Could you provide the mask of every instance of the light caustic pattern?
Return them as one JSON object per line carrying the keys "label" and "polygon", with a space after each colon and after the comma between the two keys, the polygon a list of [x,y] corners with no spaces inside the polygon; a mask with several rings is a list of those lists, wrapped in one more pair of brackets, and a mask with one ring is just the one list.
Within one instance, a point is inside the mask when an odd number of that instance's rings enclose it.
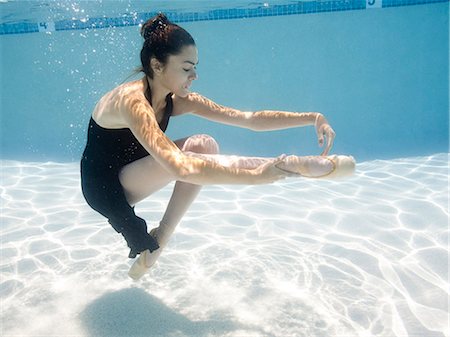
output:
{"label": "light caustic pattern", "polygon": [[[355,177],[341,181],[318,181],[294,178],[267,186],[210,186],[205,188],[176,231],[155,267],[136,284],[126,277],[132,261],[126,258],[128,251],[122,238],[97,214],[86,205],[80,192],[78,168],[76,164],[2,162],[1,269],[2,335],[157,336],[322,336],[450,336],[447,317],[449,294],[448,269],[448,153],[427,157],[367,162],[358,165]],[[161,218],[171,192],[172,184],[137,206],[137,213],[146,219],[151,227]]]}

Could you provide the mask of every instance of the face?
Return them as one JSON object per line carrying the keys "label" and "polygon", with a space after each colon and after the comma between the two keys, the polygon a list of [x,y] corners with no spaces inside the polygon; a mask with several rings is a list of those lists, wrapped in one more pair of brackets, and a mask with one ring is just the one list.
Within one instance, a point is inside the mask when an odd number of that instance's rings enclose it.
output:
{"label": "face", "polygon": [[198,64],[198,54],[197,49],[194,45],[184,46],[180,54],[169,56],[167,62],[163,67],[160,77],[161,83],[171,92],[181,97],[186,97],[189,93],[189,89],[193,80],[197,79],[196,65]]}

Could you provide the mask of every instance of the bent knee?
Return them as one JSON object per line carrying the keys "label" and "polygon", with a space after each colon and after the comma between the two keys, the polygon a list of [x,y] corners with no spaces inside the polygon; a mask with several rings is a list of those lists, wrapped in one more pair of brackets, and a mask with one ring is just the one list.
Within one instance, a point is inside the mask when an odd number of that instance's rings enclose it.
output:
{"label": "bent knee", "polygon": [[182,149],[184,151],[188,151],[197,153],[210,154],[215,154],[219,153],[219,146],[215,139],[209,135],[203,134],[195,135],[188,138],[185,142]]}

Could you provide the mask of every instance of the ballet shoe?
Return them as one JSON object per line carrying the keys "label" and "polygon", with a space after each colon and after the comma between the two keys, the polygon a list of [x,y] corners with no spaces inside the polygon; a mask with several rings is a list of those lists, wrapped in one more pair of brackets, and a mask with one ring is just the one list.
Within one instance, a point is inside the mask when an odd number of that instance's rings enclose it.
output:
{"label": "ballet shoe", "polygon": [[337,179],[347,177],[353,174],[355,170],[355,161],[352,156],[338,155],[332,155],[330,156],[309,156],[305,157],[289,156],[285,157],[282,162],[276,165],[276,167],[290,174],[295,174],[306,178],[323,179]]}
{"label": "ballet shoe", "polygon": [[[140,279],[155,263],[162,251],[162,247],[161,247],[151,253],[149,250],[142,251],[139,256],[130,268],[128,273],[129,277],[136,281]],[[157,228],[154,228],[148,233],[156,239],[156,232]]]}

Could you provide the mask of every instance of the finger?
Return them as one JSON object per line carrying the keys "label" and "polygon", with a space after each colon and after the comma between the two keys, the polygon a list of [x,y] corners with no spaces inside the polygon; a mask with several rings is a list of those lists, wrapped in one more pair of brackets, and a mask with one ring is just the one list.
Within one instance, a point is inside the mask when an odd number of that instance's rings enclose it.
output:
{"label": "finger", "polygon": [[318,143],[319,147],[323,147],[324,143],[324,137],[320,137]]}
{"label": "finger", "polygon": [[334,129],[333,131],[330,127],[328,138],[327,136],[328,142],[327,146],[329,147],[330,150],[332,147],[334,142],[335,134]]}
{"label": "finger", "polygon": [[328,155],[331,149],[332,145],[330,142],[329,138],[326,146],[321,155],[326,156]]}
{"label": "finger", "polygon": [[333,131],[331,129],[331,131],[327,133],[327,144],[323,152],[322,151],[322,155],[328,155],[328,154],[331,149],[333,145],[335,135]]}
{"label": "finger", "polygon": [[323,141],[323,136],[324,132],[323,127],[322,125],[317,125],[317,118],[316,120],[315,129],[318,140],[319,140],[319,145],[321,141],[321,138]]}
{"label": "finger", "polygon": [[318,134],[318,143],[321,148],[324,144],[324,137],[323,132],[319,133]]}

